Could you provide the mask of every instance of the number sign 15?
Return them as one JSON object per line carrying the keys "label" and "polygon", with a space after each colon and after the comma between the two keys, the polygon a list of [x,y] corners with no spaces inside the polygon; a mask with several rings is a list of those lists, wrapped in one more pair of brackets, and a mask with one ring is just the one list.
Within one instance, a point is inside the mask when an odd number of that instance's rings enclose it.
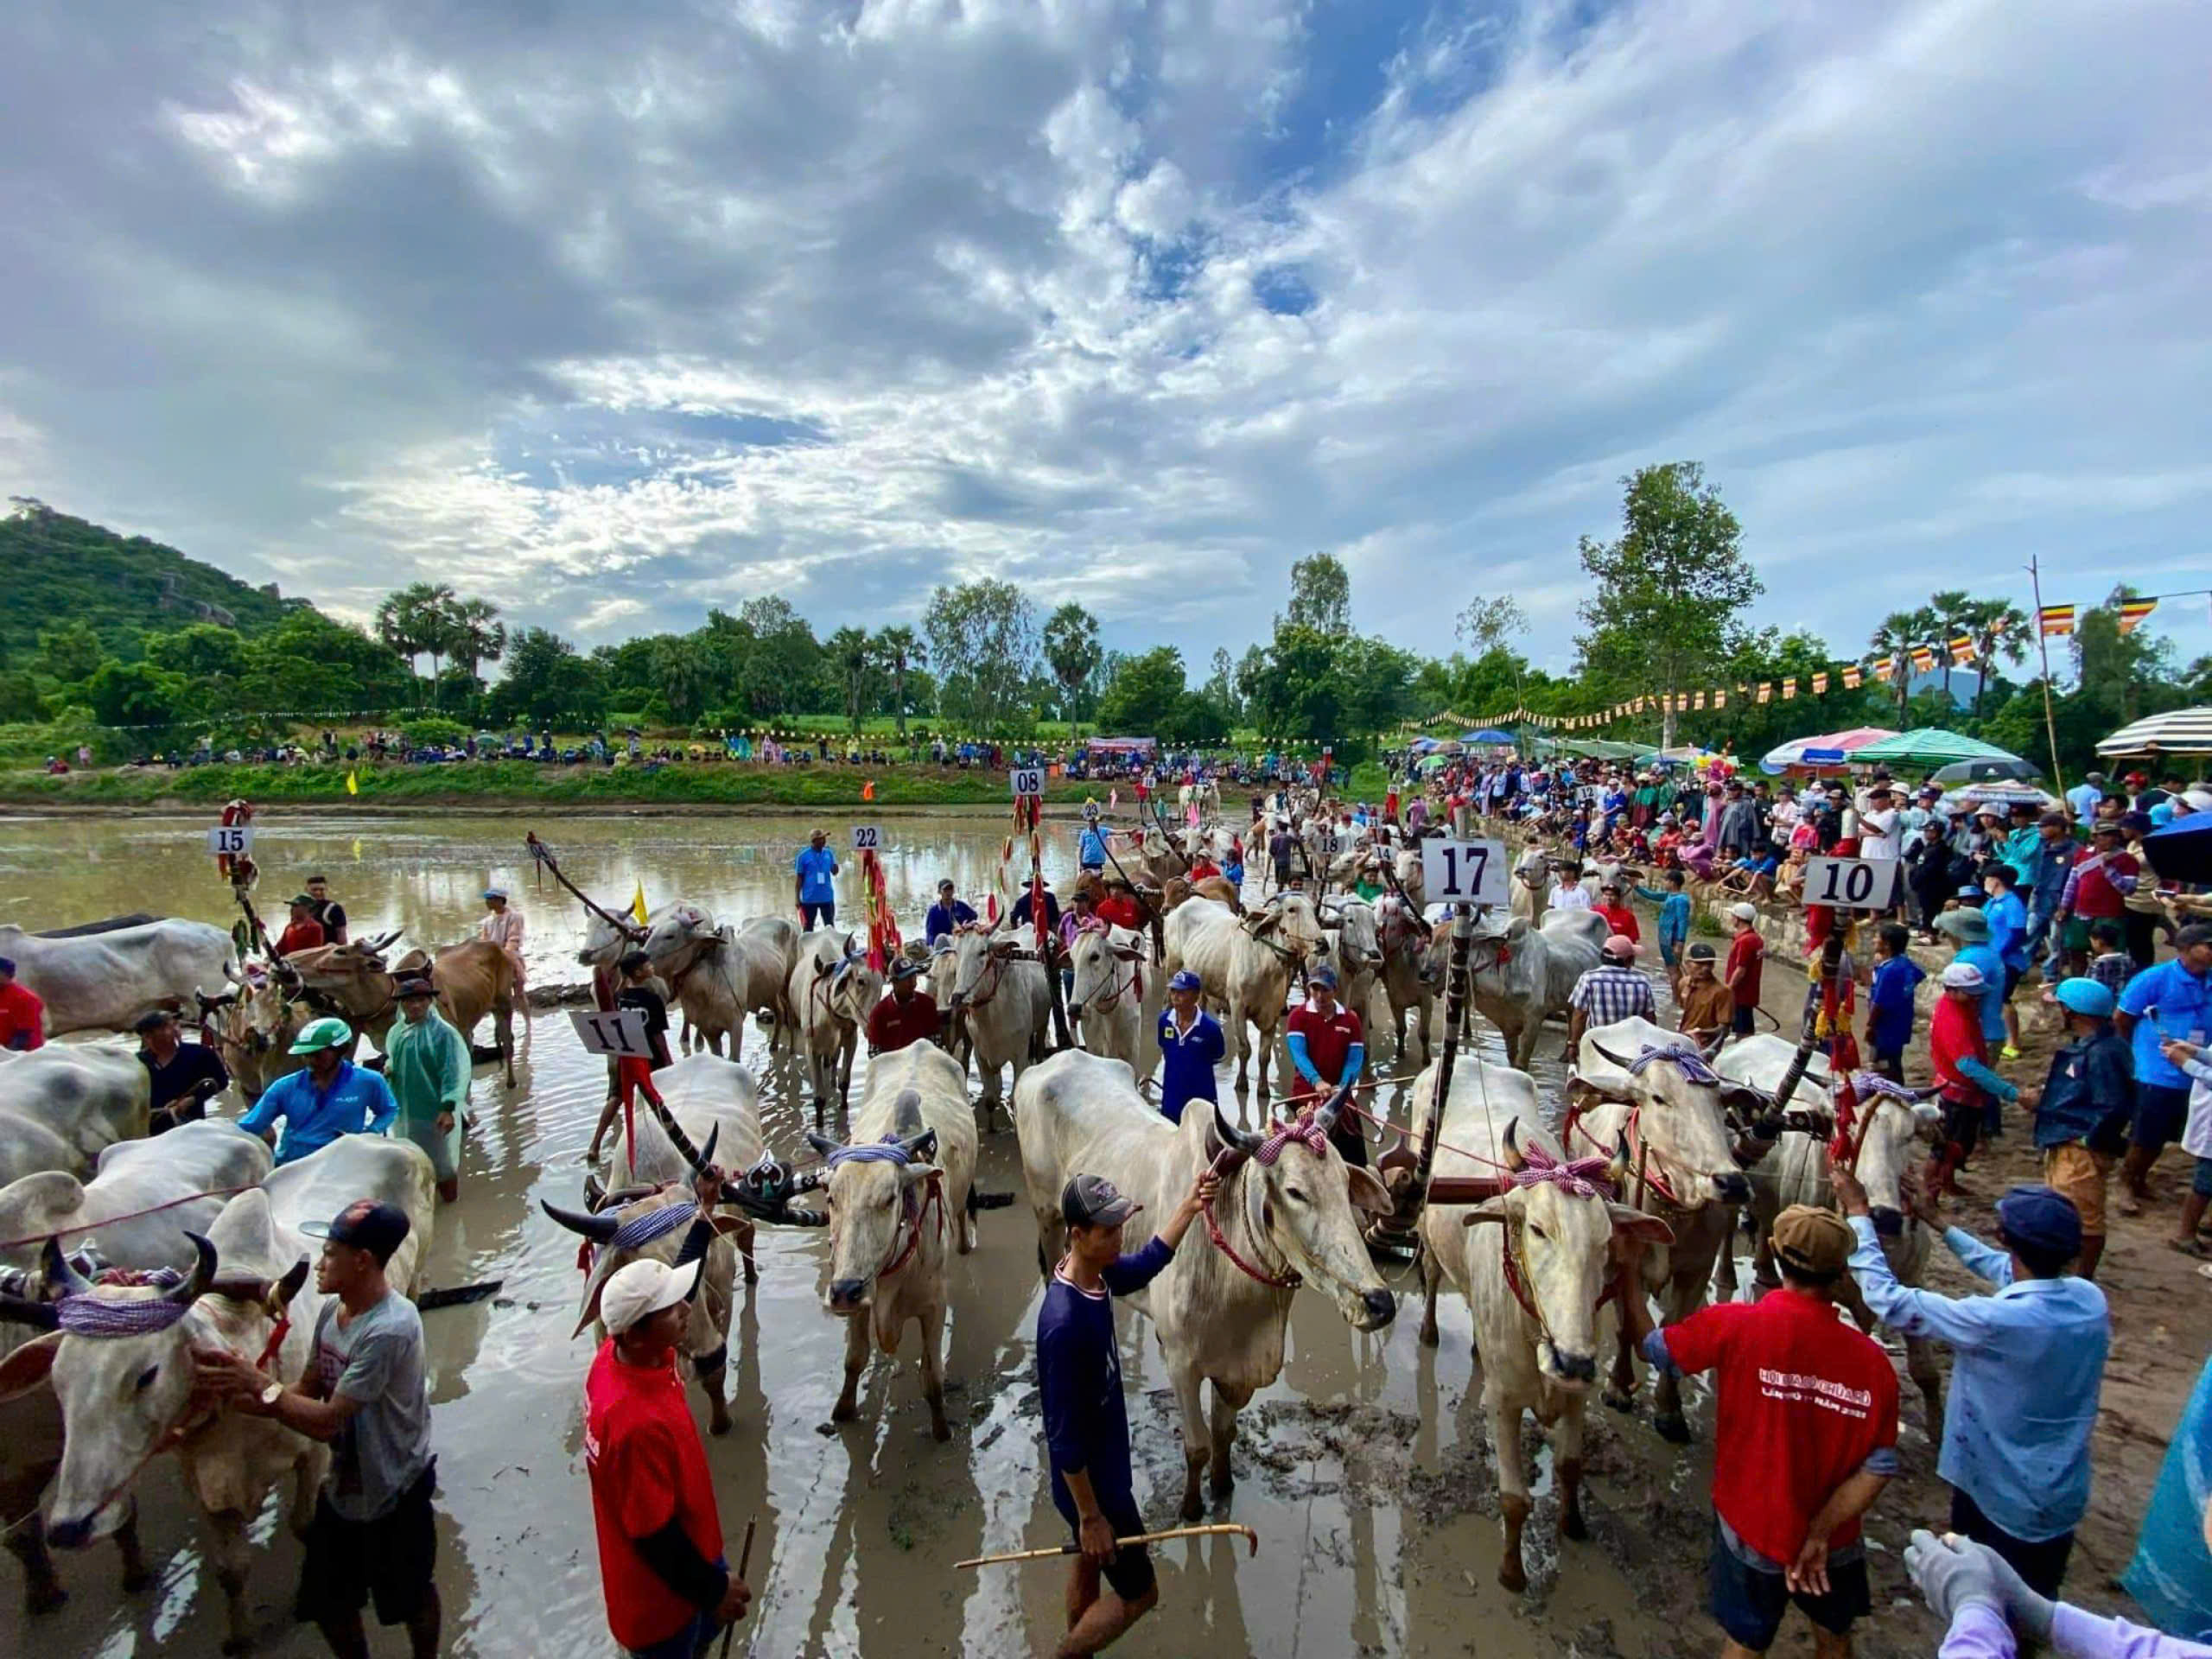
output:
{"label": "number sign 15", "polygon": [[880,852],[882,847],[880,827],[873,825],[855,825],[852,830],[852,848],[855,852]]}
{"label": "number sign 15", "polygon": [[1835,857],[1817,857],[1808,860],[1803,890],[1805,905],[1854,909],[1886,910],[1893,904],[1897,883],[1897,861],[1893,859],[1862,859]]}
{"label": "number sign 15", "polygon": [[1496,840],[1459,841],[1426,839],[1421,842],[1424,895],[1428,901],[1466,902],[1482,906],[1501,906],[1508,903],[1508,863],[1504,846]]}
{"label": "number sign 15", "polygon": [[1012,795],[1017,798],[1039,796],[1043,793],[1044,771],[1039,767],[1016,767],[1009,772]]}
{"label": "number sign 15", "polygon": [[209,851],[216,855],[240,855],[250,852],[253,843],[255,830],[251,825],[217,825],[207,830],[207,842]]}
{"label": "number sign 15", "polygon": [[570,1011],[571,1020],[586,1052],[621,1057],[651,1058],[652,1050],[646,1030],[645,1010],[634,1008],[606,1011]]}

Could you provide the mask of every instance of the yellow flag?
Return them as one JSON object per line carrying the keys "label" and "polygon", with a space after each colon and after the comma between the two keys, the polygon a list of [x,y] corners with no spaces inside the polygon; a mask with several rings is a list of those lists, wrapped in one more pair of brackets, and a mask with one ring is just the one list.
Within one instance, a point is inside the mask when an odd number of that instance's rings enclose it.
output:
{"label": "yellow flag", "polygon": [[346,781],[346,792],[350,795],[358,795],[359,791],[355,771],[349,768]]}
{"label": "yellow flag", "polygon": [[637,883],[631,908],[631,912],[637,922],[642,926],[649,922],[649,913],[640,878]]}

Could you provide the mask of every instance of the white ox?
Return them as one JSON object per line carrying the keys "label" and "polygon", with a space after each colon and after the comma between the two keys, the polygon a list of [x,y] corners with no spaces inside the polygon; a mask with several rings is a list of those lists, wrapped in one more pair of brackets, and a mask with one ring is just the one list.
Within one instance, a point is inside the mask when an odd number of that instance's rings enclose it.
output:
{"label": "white ox", "polygon": [[0,1362],[0,1402],[50,1382],[64,1418],[64,1452],[49,1510],[48,1539],[57,1548],[78,1548],[113,1531],[128,1514],[134,1478],[173,1436],[184,1480],[203,1511],[210,1534],[208,1554],[226,1599],[230,1650],[251,1641],[245,1593],[249,1528],[278,1481],[291,1478],[290,1524],[302,1533],[311,1518],[327,1448],[268,1419],[230,1411],[195,1412],[194,1349],[226,1348],[251,1361],[263,1356],[281,1317],[290,1325],[265,1368],[273,1380],[296,1386],[312,1366],[315,1325],[325,1300],[308,1269],[315,1246],[298,1229],[306,1221],[327,1221],[358,1198],[392,1202],[409,1214],[412,1230],[386,1269],[396,1291],[411,1295],[432,1238],[435,1179],[429,1158],[410,1141],[349,1135],[270,1175],[264,1185],[232,1198],[212,1224],[189,1279],[172,1290],[89,1287],[53,1251],[48,1255],[49,1287],[113,1302],[168,1299],[186,1307],[179,1320],[154,1333],[97,1338],[51,1330]]}
{"label": "white ox", "polygon": [[709,913],[694,905],[677,905],[651,929],[643,947],[654,968],[673,988],[689,1027],[701,1035],[711,1052],[719,1055],[727,1034],[731,1060],[741,1058],[746,1014],[763,1011],[777,1020],[777,1035],[788,1029],[798,1013],[791,1000],[800,938],[790,919],[778,916],[757,918],[739,926],[717,925]]}
{"label": "white ox", "polygon": [[1546,906],[1549,884],[1549,859],[1541,848],[1532,845],[1523,849],[1513,866],[1509,901],[1510,917],[1536,924]]}
{"label": "white ox", "polygon": [[[714,1161],[721,1168],[742,1172],[753,1169],[762,1158],[766,1144],[759,1112],[757,1080],[747,1068],[713,1054],[699,1052],[653,1071],[652,1078],[683,1139],[683,1146],[669,1134],[659,1112],[634,1109],[631,1122],[617,1123],[607,1165],[615,1190],[688,1183],[696,1158],[694,1148],[715,1146]],[[729,1231],[742,1262],[745,1281],[757,1282],[753,1226],[747,1221]],[[585,1192],[594,1210],[601,1209],[603,1198],[594,1198],[588,1177]],[[637,1132],[634,1148],[628,1137],[632,1122]]]}
{"label": "white ox", "polygon": [[[1497,1579],[1516,1593],[1527,1586],[1522,1535],[1531,1505],[1522,1439],[1522,1413],[1529,1410],[1554,1432],[1560,1532],[1570,1540],[1587,1537],[1580,1502],[1587,1395],[1596,1375],[1599,1318],[1613,1237],[1631,1235],[1663,1245],[1673,1236],[1664,1223],[1604,1197],[1601,1189],[1581,1192],[1551,1180],[1514,1185],[1472,1209],[1429,1205],[1421,1216],[1426,1306],[1421,1340],[1437,1344],[1436,1300],[1446,1283],[1468,1303],[1498,1478],[1505,1537]],[[1454,1069],[1434,1166],[1436,1175],[1500,1181],[1531,1161],[1565,1162],[1558,1141],[1543,1129],[1536,1084],[1529,1075],[1463,1054]],[[1437,1068],[1431,1066],[1414,1084],[1414,1139],[1423,1135],[1433,1106]],[[1618,1153],[1607,1173],[1617,1188],[1628,1172]]]}
{"label": "white ox", "polygon": [[883,976],[870,969],[855,947],[855,935],[823,931],[805,937],[789,970],[784,995],[793,1016],[794,1042],[805,1061],[817,1125],[822,1121],[834,1090],[840,1109],[849,1107],[851,1073],[861,1033],[883,990]]}
{"label": "white ox", "polygon": [[1395,1063],[1402,1066],[1410,1041],[1407,1033],[1407,1015],[1412,1014],[1414,1033],[1420,1039],[1423,1065],[1431,1058],[1431,1027],[1435,992],[1441,977],[1433,970],[1423,974],[1433,957],[1430,931],[1405,896],[1395,893],[1381,895],[1375,906],[1377,948],[1381,955],[1381,984],[1388,1003]]}
{"label": "white ox", "polygon": [[1001,1069],[1011,1065],[1015,1086],[1044,1043],[1050,1017],[1051,996],[1046,965],[1024,951],[1026,931],[994,927],[968,930],[953,938],[950,1007],[954,1016],[953,1028],[967,1038],[982,1083],[981,1103],[985,1124],[1002,1098]]}
{"label": "white ox", "polygon": [[197,993],[219,994],[241,979],[232,940],[226,931],[211,925],[166,918],[138,925],[64,938],[31,933],[16,925],[0,925],[0,955],[15,960],[18,979],[43,1000],[48,1034],[56,1035],[84,1029],[127,1030],[138,1016],[156,1005],[191,1009]]}
{"label": "white ox", "polygon": [[251,1106],[279,1077],[305,1067],[305,1058],[289,1053],[290,1045],[302,1029],[315,1017],[314,1008],[289,996],[273,974],[261,973],[257,978],[250,974],[247,982],[227,997],[199,999],[203,1041],[213,1039],[243,1099]]}
{"label": "white ox", "polygon": [[[1354,1208],[1381,1215],[1393,1207],[1386,1189],[1368,1170],[1348,1167],[1332,1145],[1292,1141],[1270,1165],[1251,1160],[1262,1137],[1231,1128],[1218,1112],[1189,1111],[1178,1127],[1145,1103],[1120,1065],[1071,1050],[1035,1066],[1015,1089],[1015,1115],[1027,1197],[1038,1223],[1039,1271],[1048,1273],[1065,1243],[1059,1198],[1067,1179],[1077,1171],[1103,1176],[1144,1209],[1122,1234],[1125,1249],[1140,1249],[1159,1220],[1173,1212],[1203,1171],[1228,1152],[1214,1218],[1242,1267],[1198,1234],[1185,1238],[1169,1266],[1130,1300],[1149,1317],[1179,1404],[1187,1471],[1181,1513],[1192,1520],[1201,1513],[1200,1470],[1207,1467],[1215,1497],[1229,1493],[1236,1416],[1255,1392],[1273,1383],[1283,1367],[1285,1328],[1295,1288],[1310,1283],[1358,1331],[1378,1331],[1393,1319],[1396,1304],[1370,1262]],[[1211,1384],[1212,1414],[1209,1423],[1200,1390]]]}
{"label": "white ox", "polygon": [[1311,900],[1300,893],[1278,893],[1260,908],[1240,916],[1215,901],[1192,898],[1169,913],[1163,925],[1165,975],[1187,967],[1200,976],[1207,1004],[1225,1013],[1224,1031],[1237,1057],[1236,1088],[1245,1088],[1252,1048],[1247,1023],[1260,1030],[1258,1089],[1266,1093],[1268,1066],[1291,988],[1325,938],[1323,925]]}
{"label": "white ox", "polygon": [[1140,1077],[1152,1069],[1143,1059],[1148,992],[1143,966],[1149,947],[1136,933],[1117,927],[1084,929],[1077,933],[1071,952],[1072,983],[1067,1013],[1078,1042],[1089,1052],[1123,1061]]}
{"label": "white ox", "polygon": [[[1856,1146],[1855,1174],[1867,1193],[1875,1228],[1892,1271],[1902,1284],[1921,1284],[1936,1242],[1930,1228],[1904,1212],[1904,1189],[1918,1141],[1940,1136],[1941,1107],[1877,1094],[1860,1103],[1852,1134]],[[1827,1058],[1815,1052],[1788,1104],[1793,1124],[1802,1112],[1813,1117],[1815,1128],[1785,1127],[1770,1154],[1750,1167],[1757,1282],[1764,1288],[1780,1283],[1770,1240],[1773,1222],[1783,1208],[1800,1204],[1832,1207],[1829,1141],[1834,1124],[1830,1071]],[[1721,1051],[1713,1065],[1750,1116],[1769,1112],[1794,1056],[1794,1043],[1770,1033],[1737,1039]],[[1941,1373],[1934,1342],[1909,1337],[1904,1339],[1907,1371],[1923,1398],[1930,1440],[1940,1444],[1944,1428]],[[1864,1330],[1876,1323],[1853,1278],[1847,1274],[1837,1286],[1837,1298]],[[1732,1295],[1735,1287],[1733,1258],[1723,1256],[1722,1292]]]}
{"label": "white ox", "polygon": [[0,1064],[0,1185],[50,1169],[83,1175],[106,1148],[118,1141],[144,1138],[149,1128],[150,1078],[132,1050],[113,1043],[52,1044],[26,1053],[11,1052]]}
{"label": "white ox", "polygon": [[1592,938],[1590,917],[1583,912],[1548,912],[1539,926],[1516,916],[1502,924],[1493,915],[1479,924],[1470,950],[1471,1004],[1499,1029],[1513,1065],[1524,1070],[1529,1065],[1546,1019],[1567,1010],[1573,988],[1582,974],[1600,964],[1604,920],[1597,917],[1597,935]]}
{"label": "white ox", "polygon": [[[1669,1223],[1675,1243],[1644,1256],[1643,1283],[1662,1302],[1664,1324],[1678,1323],[1706,1304],[1716,1261],[1733,1235],[1737,1206],[1751,1198],[1750,1184],[1736,1160],[1720,1087],[1695,1075],[1707,1068],[1691,1039],[1637,1017],[1586,1031],[1579,1050],[1569,1120],[1580,1128],[1567,1137],[1570,1156],[1627,1145],[1632,1174],[1626,1196],[1637,1207]],[[1654,1424],[1670,1441],[1687,1442],[1690,1434],[1681,1405],[1679,1376],[1662,1370],[1656,1382]],[[1633,1358],[1624,1335],[1618,1349],[1606,1402],[1628,1409],[1636,1386]],[[1632,1073],[1630,1068],[1649,1051],[1691,1058],[1655,1058]]]}
{"label": "white ox", "polygon": [[1381,985],[1383,960],[1376,909],[1357,896],[1326,901],[1316,906],[1317,918],[1325,931],[1314,955],[1314,963],[1328,965],[1338,975],[1338,1000],[1359,1016],[1363,1025],[1372,1022],[1371,1006]]}
{"label": "white ox", "polygon": [[[951,1253],[971,1253],[976,1242],[973,1181],[977,1155],[977,1133],[961,1068],[932,1042],[923,1039],[871,1065],[864,1099],[852,1122],[854,1157],[819,1134],[808,1141],[830,1161],[830,1264],[823,1307],[849,1322],[843,1386],[831,1414],[833,1422],[858,1418],[857,1389],[873,1344],[893,1357],[909,1320],[921,1325],[919,1363],[934,1438],[942,1443],[951,1437],[944,1411],[941,1354]],[[896,1159],[868,1155],[892,1138],[899,1144]]]}
{"label": "white ox", "polygon": [[1395,873],[1397,887],[1411,902],[1418,914],[1426,906],[1425,875],[1419,846],[1417,842],[1398,851],[1395,856]]}
{"label": "white ox", "polygon": [[[97,1174],[87,1183],[58,1169],[25,1176],[0,1190],[0,1236],[13,1241],[64,1235],[72,1253],[89,1248],[105,1266],[133,1269],[188,1267],[197,1257],[185,1231],[207,1231],[226,1202],[225,1190],[255,1185],[270,1173],[272,1156],[262,1141],[225,1123],[184,1124],[159,1140],[118,1142],[101,1154]],[[63,1427],[59,1402],[50,1390],[38,1389],[0,1405],[0,1513],[26,1519],[7,1533],[7,1546],[24,1567],[26,1613],[48,1611],[67,1600],[35,1512],[62,1458]],[[123,1560],[123,1589],[133,1592],[148,1582],[133,1513],[113,1533]],[[37,1247],[25,1243],[5,1253],[21,1278],[44,1288]],[[32,1326],[10,1319],[8,1305],[0,1307],[0,1349],[12,1348],[16,1334],[29,1336]],[[41,1323],[44,1314],[16,1306]]]}

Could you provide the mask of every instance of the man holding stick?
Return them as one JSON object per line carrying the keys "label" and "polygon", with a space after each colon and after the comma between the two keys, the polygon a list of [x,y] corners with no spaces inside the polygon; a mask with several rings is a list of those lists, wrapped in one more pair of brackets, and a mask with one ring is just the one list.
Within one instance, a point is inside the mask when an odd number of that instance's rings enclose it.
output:
{"label": "man holding stick", "polygon": [[1145,1531],[1134,1496],[1128,1421],[1113,1323],[1111,1295],[1140,1292],[1168,1265],[1188,1226],[1218,1191],[1219,1179],[1209,1167],[1163,1226],[1142,1249],[1125,1256],[1120,1250],[1122,1225],[1141,1209],[1102,1177],[1078,1173],[1069,1179],[1061,1196],[1061,1215],[1069,1230],[1069,1249],[1048,1282],[1038,1327],[1038,1365],[1054,1504],[1075,1531],[1080,1553],[1071,1567],[1067,1595],[1068,1633],[1056,1651],[1061,1659],[1096,1654],[1124,1633],[1158,1601],[1154,1567],[1145,1548],[1117,1548],[1116,1540]]}

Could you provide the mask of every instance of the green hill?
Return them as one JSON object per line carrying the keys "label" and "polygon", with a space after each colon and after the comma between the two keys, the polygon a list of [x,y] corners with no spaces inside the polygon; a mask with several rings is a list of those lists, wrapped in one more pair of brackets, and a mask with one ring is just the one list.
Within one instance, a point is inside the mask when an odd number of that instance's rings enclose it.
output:
{"label": "green hill", "polygon": [[0,662],[18,663],[35,650],[38,632],[71,620],[90,623],[110,651],[119,651],[135,633],[181,628],[194,621],[215,621],[250,636],[266,631],[303,601],[284,601],[158,543],[139,537],[127,537],[21,498],[0,524],[0,568],[8,570],[16,601],[0,609]]}

